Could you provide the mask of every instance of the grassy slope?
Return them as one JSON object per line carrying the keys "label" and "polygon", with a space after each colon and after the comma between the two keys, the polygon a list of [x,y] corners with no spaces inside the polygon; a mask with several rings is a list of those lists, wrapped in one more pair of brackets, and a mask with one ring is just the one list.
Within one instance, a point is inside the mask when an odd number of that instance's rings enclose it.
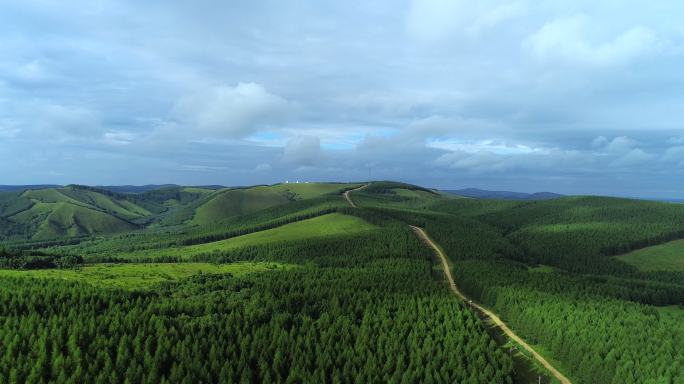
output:
{"label": "grassy slope", "polygon": [[106,234],[126,232],[135,229],[135,225],[114,216],[86,207],[68,202],[50,203],[37,202],[29,209],[7,218],[14,223],[27,227],[32,239],[37,240],[93,234]]}
{"label": "grassy slope", "polygon": [[41,240],[66,237],[120,233],[133,230],[138,227],[129,221],[149,215],[149,211],[115,194],[108,195],[92,190],[67,187],[38,190],[28,190],[21,194],[9,195],[4,194],[1,203],[0,215],[4,216],[4,227],[2,232],[17,235],[34,240]]}
{"label": "grassy slope", "polygon": [[684,271],[684,240],[677,240],[663,244],[639,249],[616,257],[620,260],[630,264],[643,271]]}
{"label": "grassy slope", "polygon": [[334,235],[356,233],[375,229],[375,226],[357,217],[334,213],[289,224],[276,228],[220,241],[192,246],[147,250],[127,253],[118,256],[126,258],[170,256],[187,257],[197,254],[206,253],[218,250],[225,250],[246,247],[268,243],[329,236]]}
{"label": "grassy slope", "polygon": [[267,263],[240,263],[219,265],[206,263],[175,263],[153,264],[101,264],[72,269],[22,270],[0,270],[0,277],[29,277],[41,279],[56,278],[70,280],[81,280],[97,286],[112,288],[137,289],[144,289],[161,282],[178,280],[198,273],[215,274],[230,273],[237,276],[255,272],[289,269],[290,265],[269,262]]}
{"label": "grassy slope", "polygon": [[143,216],[147,216],[151,214],[148,210],[133,203],[125,199],[117,199],[115,195],[111,196],[107,196],[101,193],[89,190],[79,189],[65,188],[59,190],[59,192],[79,202],[87,204],[94,207],[99,210],[110,212],[120,217],[127,219],[135,219]]}
{"label": "grassy slope", "polygon": [[116,234],[130,231],[181,208],[214,192],[208,189],[179,187],[169,188],[138,194],[122,194],[80,186],[37,190],[28,190],[22,193],[0,193],[0,222],[2,226],[0,233],[18,240],[23,239],[41,240],[75,236]]}
{"label": "grassy slope", "polygon": [[356,184],[311,183],[301,184],[278,184],[271,186],[260,186],[242,189],[233,189],[218,191],[209,199],[197,208],[191,223],[195,225],[210,225],[230,217],[247,214],[269,208],[286,204],[293,201],[309,199],[327,194],[341,193],[345,189],[356,186]]}
{"label": "grassy slope", "polygon": [[51,212],[35,234],[33,235],[33,239],[40,240],[68,236],[78,236],[90,234],[108,234],[124,232],[132,230],[136,228],[136,226],[128,222],[102,212],[66,203],[60,203],[51,208]]}
{"label": "grassy slope", "polygon": [[275,191],[268,187],[254,187],[256,188],[244,189],[226,190],[218,192],[208,201],[196,209],[196,213],[191,223],[198,225],[208,225],[229,217],[246,214],[271,207],[288,203],[290,201],[286,196]]}

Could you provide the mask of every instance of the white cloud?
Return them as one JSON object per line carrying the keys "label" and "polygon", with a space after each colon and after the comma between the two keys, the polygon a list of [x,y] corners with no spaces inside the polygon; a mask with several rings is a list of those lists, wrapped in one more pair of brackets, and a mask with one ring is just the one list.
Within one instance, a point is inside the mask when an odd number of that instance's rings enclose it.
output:
{"label": "white cloud", "polygon": [[533,154],[544,154],[549,153],[553,150],[546,148],[534,147],[524,144],[506,144],[508,143],[492,140],[484,140],[472,142],[453,140],[430,140],[426,143],[428,147],[460,152],[465,153],[490,153],[498,155],[510,155]]}
{"label": "white cloud", "polygon": [[638,143],[634,140],[628,137],[624,136],[620,136],[615,138],[611,141],[605,145],[604,149],[609,153],[614,154],[622,154],[630,151],[636,147]]}
{"label": "white cloud", "polygon": [[261,129],[275,126],[281,123],[292,113],[293,105],[282,97],[270,93],[261,85],[254,83],[239,83],[236,87],[222,86],[201,90],[180,99],[175,108],[174,114],[178,120],[188,125],[190,129],[195,129],[201,133],[210,135],[232,137],[244,137]]}
{"label": "white cloud", "polygon": [[655,155],[647,153],[640,148],[636,148],[631,150],[617,159],[611,163],[612,166],[619,167],[627,167],[644,165],[644,163],[648,162],[655,159],[656,157]]}
{"label": "white cloud", "polygon": [[591,145],[604,152],[596,155],[603,155],[607,157],[608,165],[612,167],[629,167],[642,166],[658,157],[656,155],[649,153],[638,147],[640,143],[634,139],[624,136],[615,137],[611,141],[602,136],[595,138]]}
{"label": "white cloud", "polygon": [[438,166],[479,174],[494,173],[506,171],[516,171],[533,170],[537,172],[552,170],[558,167],[566,169],[573,168],[578,168],[592,162],[591,158],[580,152],[550,148],[542,150],[521,146],[512,146],[502,151],[500,148],[485,149],[488,147],[458,149],[439,156],[434,162]]}
{"label": "white cloud", "polygon": [[301,136],[290,139],[284,149],[283,159],[286,163],[298,166],[314,166],[321,158],[320,138],[313,136]]}
{"label": "white cloud", "polygon": [[105,132],[103,136],[103,140],[106,144],[118,146],[131,144],[136,138],[136,136],[134,133],[123,131],[111,131],[109,132]]}
{"label": "white cloud", "polygon": [[597,148],[602,148],[606,146],[609,142],[608,139],[604,136],[597,136],[592,142],[592,147]]}
{"label": "white cloud", "polygon": [[522,15],[526,7],[526,3],[522,1],[512,1],[502,2],[486,0],[475,2],[463,0],[412,0],[407,17],[407,27],[411,36],[423,41],[432,42],[447,41],[456,37],[465,35],[474,37],[485,31],[495,27],[504,22]]}
{"label": "white cloud", "polygon": [[600,20],[594,20],[583,14],[578,14],[573,16],[559,18],[545,24],[526,41],[526,45],[532,52],[536,58],[542,61],[557,61],[590,65],[607,66],[618,64],[623,64],[648,54],[658,48],[659,40],[652,29],[642,26],[634,26],[602,41],[590,35],[592,31],[596,29],[596,24],[604,22]]}
{"label": "white cloud", "polygon": [[[559,2],[435,0],[375,1],[352,7],[337,1],[322,0],[293,6],[284,2],[198,5],[124,1],[103,4],[79,1],[47,6],[45,2],[6,2],[0,17],[0,163],[8,179],[44,182],[46,168],[62,171],[61,181],[112,179],[168,182],[248,184],[279,180],[294,169],[310,171],[331,180],[350,175],[367,177],[367,166],[372,165],[374,176],[396,177],[421,183],[467,183],[461,176],[478,171],[477,180],[526,180],[543,173],[535,182],[545,182],[555,177],[572,179],[574,191],[590,192],[598,179],[618,191],[614,175],[631,178],[630,189],[651,188],[656,174],[680,173],[683,139],[675,138],[683,120],[682,97],[684,56],[682,52],[684,3],[637,1],[626,6],[621,2],[563,1]],[[658,180],[659,185],[684,183],[680,174]],[[86,163],[81,159],[87,151],[93,159],[118,159]],[[226,167],[216,172],[198,172],[207,167]],[[321,142],[296,138],[315,135]],[[176,172],[180,164],[188,164],[186,172]]]}

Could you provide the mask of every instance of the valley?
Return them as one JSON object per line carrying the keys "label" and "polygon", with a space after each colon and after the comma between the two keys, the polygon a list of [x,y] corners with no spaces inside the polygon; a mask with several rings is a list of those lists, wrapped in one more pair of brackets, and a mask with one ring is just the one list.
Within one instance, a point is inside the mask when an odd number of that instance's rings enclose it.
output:
{"label": "valley", "polygon": [[[480,200],[452,195],[410,184],[376,181],[359,183],[310,183],[216,189],[170,186],[138,192],[113,192],[90,187],[72,186],[0,193],[0,230],[2,234],[0,285],[0,343],[9,353],[0,358],[0,378],[13,382],[68,381],[235,382],[442,382],[675,383],[684,378],[684,337],[680,305],[684,304],[684,275],[679,267],[679,238],[684,235],[684,205],[612,198],[567,196],[548,200]],[[138,364],[125,363],[138,356]]]}

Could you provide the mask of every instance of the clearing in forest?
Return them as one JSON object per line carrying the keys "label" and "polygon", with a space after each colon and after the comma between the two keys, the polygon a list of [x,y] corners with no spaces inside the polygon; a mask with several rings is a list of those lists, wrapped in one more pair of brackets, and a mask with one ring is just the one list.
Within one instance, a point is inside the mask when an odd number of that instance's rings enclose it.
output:
{"label": "clearing in forest", "polygon": [[640,270],[645,271],[684,271],[684,240],[676,240],[664,244],[652,246],[636,250],[623,255],[618,256],[617,259],[625,262],[634,266]]}

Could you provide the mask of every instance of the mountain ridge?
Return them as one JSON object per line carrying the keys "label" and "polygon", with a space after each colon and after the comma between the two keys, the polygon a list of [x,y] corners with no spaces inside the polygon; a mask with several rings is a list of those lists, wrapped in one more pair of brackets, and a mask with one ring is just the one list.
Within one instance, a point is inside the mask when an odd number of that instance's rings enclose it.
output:
{"label": "mountain ridge", "polygon": [[550,192],[537,192],[531,193],[508,191],[501,191],[487,190],[476,188],[464,188],[466,189],[452,190],[442,190],[445,192],[465,197],[483,199],[521,200],[549,200],[566,196],[561,194]]}

